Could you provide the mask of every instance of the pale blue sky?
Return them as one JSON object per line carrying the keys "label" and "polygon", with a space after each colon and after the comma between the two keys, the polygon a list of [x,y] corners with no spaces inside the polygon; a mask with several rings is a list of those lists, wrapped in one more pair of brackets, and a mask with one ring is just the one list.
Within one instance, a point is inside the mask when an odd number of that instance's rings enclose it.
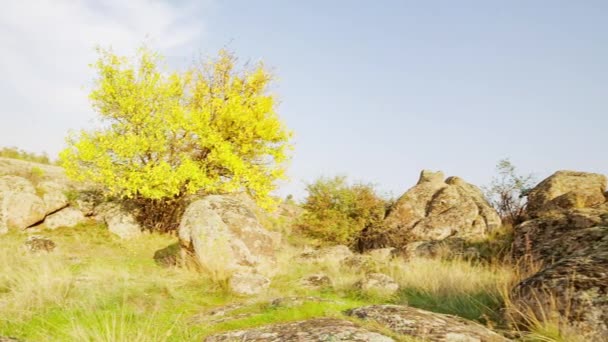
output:
{"label": "pale blue sky", "polygon": [[8,77],[0,78],[0,100],[4,103],[0,128],[0,145],[16,145],[32,150],[55,152],[61,148],[66,131],[92,124],[84,92],[92,76],[86,66],[94,57],[92,46],[112,44],[119,51],[148,38],[175,67],[191,61],[195,53],[212,54],[225,45],[244,60],[262,60],[274,70],[279,80],[273,89],[280,97],[279,114],[296,134],[294,155],[290,168],[291,182],[283,185],[280,193],[302,195],[304,184],[321,175],[347,174],[353,179],[377,183],[381,190],[398,195],[415,183],[421,168],[439,169],[479,185],[488,184],[498,160],[508,156],[522,172],[534,172],[540,179],[561,168],[608,173],[606,155],[608,119],[608,1],[215,1],[195,2],[131,1],[127,9],[119,0],[106,1],[102,7],[85,1],[31,1],[13,5],[0,16],[0,36],[6,41],[0,61],[0,71]]}

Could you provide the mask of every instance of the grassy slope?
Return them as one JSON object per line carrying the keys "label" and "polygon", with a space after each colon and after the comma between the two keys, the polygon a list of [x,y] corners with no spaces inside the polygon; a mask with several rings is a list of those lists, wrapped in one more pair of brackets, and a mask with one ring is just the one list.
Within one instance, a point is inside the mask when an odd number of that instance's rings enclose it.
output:
{"label": "grassy slope", "polygon": [[[402,285],[402,291],[396,297],[384,298],[361,294],[352,286],[362,274],[330,264],[293,264],[294,251],[284,250],[280,259],[281,273],[273,279],[272,287],[264,296],[257,298],[240,298],[230,294],[200,273],[183,269],[163,268],[155,264],[152,257],[155,251],[175,242],[176,237],[147,235],[133,241],[123,241],[110,235],[103,226],[85,225],[73,229],[61,229],[43,233],[57,243],[57,250],[52,254],[30,255],[20,248],[26,236],[15,232],[1,237],[0,253],[0,336],[12,336],[32,341],[196,341],[211,333],[320,316],[342,316],[345,309],[373,303],[405,303],[430,310],[458,315],[491,324],[497,320],[495,312],[501,305],[500,292],[512,279],[513,274],[508,267],[476,265],[463,261],[416,260],[408,263],[394,262],[373,266],[373,271],[381,271],[393,276]],[[214,323],[194,319],[202,312],[226,304],[245,301],[249,304],[227,315],[247,317]],[[334,280],[334,289],[321,291],[303,289],[297,285],[302,275],[324,271]],[[308,303],[295,307],[278,307],[267,304],[270,298],[293,296],[319,296],[332,300],[324,303]]]}

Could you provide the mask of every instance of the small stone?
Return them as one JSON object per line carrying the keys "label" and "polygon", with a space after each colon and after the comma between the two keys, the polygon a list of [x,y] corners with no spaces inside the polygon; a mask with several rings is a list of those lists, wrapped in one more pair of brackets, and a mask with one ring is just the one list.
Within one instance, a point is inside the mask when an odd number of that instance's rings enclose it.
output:
{"label": "small stone", "polygon": [[321,273],[317,273],[319,274],[314,274],[304,277],[301,281],[302,286],[310,288],[321,288],[330,287],[332,286],[332,282],[330,278],[325,274]]}
{"label": "small stone", "polygon": [[366,275],[364,279],[357,283],[356,285],[361,291],[371,293],[385,295],[392,295],[396,293],[399,289],[399,285],[389,276],[381,273],[371,273]]}
{"label": "small stone", "polygon": [[49,239],[42,236],[37,235],[33,235],[28,237],[24,244],[27,250],[34,253],[41,252],[45,252],[50,253],[55,249],[56,245],[53,241]]}

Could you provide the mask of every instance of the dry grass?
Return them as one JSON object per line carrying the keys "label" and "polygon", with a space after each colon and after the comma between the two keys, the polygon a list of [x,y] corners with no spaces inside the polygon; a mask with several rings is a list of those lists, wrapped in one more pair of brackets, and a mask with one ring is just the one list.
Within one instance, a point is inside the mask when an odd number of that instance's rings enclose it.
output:
{"label": "dry grass", "polygon": [[[414,259],[406,262],[398,258],[390,261],[372,260],[360,268],[345,267],[335,260],[304,262],[297,257],[303,250],[299,247],[284,247],[279,254],[276,274],[269,290],[256,298],[244,298],[228,293],[223,285],[225,273],[215,265],[211,273],[192,269],[164,268],[155,264],[152,257],[155,251],[175,242],[175,237],[148,234],[131,241],[123,241],[110,235],[104,226],[89,226],[45,232],[58,246],[56,251],[50,254],[29,255],[21,246],[26,236],[15,233],[3,236],[0,254],[0,334],[36,341],[198,341],[211,333],[307,318],[325,316],[344,317],[342,311],[354,307],[379,303],[407,304],[433,311],[457,315],[500,328],[505,327],[500,310],[511,305],[508,290],[523,277],[512,264],[497,262],[476,262],[459,259]],[[520,329],[524,340],[557,341],[575,340],[560,326],[522,311],[530,321]],[[255,315],[220,323],[191,325],[192,317],[217,306],[243,301],[252,302],[244,310]],[[361,293],[355,285],[367,272],[381,272],[393,277],[402,289],[395,295],[391,296]],[[313,296],[325,298],[327,302],[306,304],[296,307],[276,308],[267,304],[271,299],[288,296]],[[333,280],[333,288],[308,289],[301,286],[301,278],[314,273],[325,273]]]}

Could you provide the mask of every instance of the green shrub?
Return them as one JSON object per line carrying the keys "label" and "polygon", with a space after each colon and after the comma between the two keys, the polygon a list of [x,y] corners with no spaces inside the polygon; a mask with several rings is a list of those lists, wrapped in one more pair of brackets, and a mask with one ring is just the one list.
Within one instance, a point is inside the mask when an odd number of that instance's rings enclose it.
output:
{"label": "green shrub", "polygon": [[318,239],[327,244],[342,244],[354,248],[361,231],[367,227],[378,224],[383,220],[385,213],[385,200],[380,197],[372,185],[363,183],[349,184],[343,175],[331,178],[321,178],[306,187],[308,195],[303,206],[305,212],[297,223],[297,227],[303,234],[313,238]]}

